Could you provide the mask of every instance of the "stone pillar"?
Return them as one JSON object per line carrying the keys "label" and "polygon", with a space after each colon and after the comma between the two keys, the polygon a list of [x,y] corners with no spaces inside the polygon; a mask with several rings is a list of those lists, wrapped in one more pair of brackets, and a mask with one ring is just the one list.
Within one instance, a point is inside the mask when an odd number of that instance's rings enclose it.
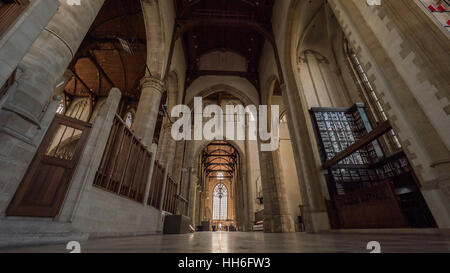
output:
{"label": "stone pillar", "polygon": [[59,9],[48,25],[44,29],[25,55],[18,67],[20,74],[16,79],[16,83],[9,91],[0,111],[0,170],[10,170],[12,175],[1,175],[0,180],[0,213],[3,213],[11,200],[23,177],[50,124],[43,117],[53,120],[56,108],[48,107],[48,102],[58,82],[61,78],[103,4],[104,0],[83,1],[83,6],[69,6],[66,1],[61,0]]}
{"label": "stone pillar", "polygon": [[172,138],[171,133],[172,125],[167,119],[163,126],[160,140],[161,146],[159,150],[159,156],[158,158],[161,163],[168,166],[168,172],[170,176],[172,176],[175,156],[176,141]]}
{"label": "stone pillar", "polygon": [[264,201],[264,232],[271,233],[291,232],[295,232],[295,229],[293,221],[288,211],[287,199],[284,182],[280,174],[281,170],[278,153],[280,151],[272,152],[260,152],[260,157],[261,173]]}
{"label": "stone pillar", "polygon": [[160,211],[163,211],[164,203],[165,194],[166,192],[167,178],[168,170],[167,165],[166,163],[165,168],[164,177],[162,187],[161,199],[160,204]]}
{"label": "stone pillar", "polygon": [[149,196],[153,174],[156,158],[157,145],[156,144],[152,144],[151,148],[152,158],[151,156],[149,175],[144,194],[143,203],[145,206],[149,206],[148,203]]}
{"label": "stone pillar", "polygon": [[144,77],[141,82],[141,87],[142,91],[136,114],[135,120],[133,126],[137,136],[141,138],[144,145],[151,146],[153,142],[153,138],[158,117],[161,101],[162,96],[165,90],[164,83],[160,79],[152,77]]}
{"label": "stone pillar", "polygon": [[[175,157],[172,170],[173,179],[177,182],[180,182],[182,185],[181,181],[182,173],[182,168],[184,156],[185,141],[177,141],[176,144],[175,153]],[[184,188],[181,188],[181,194],[184,195],[188,194],[187,193]]]}
{"label": "stone pillar", "polygon": [[95,120],[85,147],[73,176],[69,190],[64,204],[58,217],[58,220],[63,221],[71,221],[74,217],[83,193],[91,188],[102,159],[112,127],[115,115],[121,99],[121,90],[114,88],[110,90],[109,95],[105,103],[101,109]]}
{"label": "stone pillar", "polygon": [[201,188],[199,194],[200,192],[199,213],[199,217],[201,222],[205,221],[205,214],[206,208],[205,199],[206,195]]}
{"label": "stone pillar", "polygon": [[189,188],[188,208],[188,215],[192,220],[194,224],[195,222],[195,211],[196,195],[198,180],[196,177],[195,172],[192,168],[189,174],[191,177],[191,184]]}
{"label": "stone pillar", "polygon": [[[249,208],[249,198],[247,186],[247,176],[246,169],[247,168],[243,167],[239,170],[238,176],[236,179],[236,183],[238,183],[238,190],[237,194],[239,194],[239,200],[240,206],[239,210],[240,214],[240,221],[241,231],[248,232],[250,224],[248,206]],[[244,162],[241,163],[245,164]]]}
{"label": "stone pillar", "polygon": [[200,216],[200,205],[201,195],[198,185],[195,190],[196,191],[195,198],[195,202],[194,207],[195,205],[195,212],[194,214],[196,226],[202,225],[201,224],[201,222],[202,220]]}
{"label": "stone pillar", "polygon": [[246,126],[246,137],[245,146],[246,162],[245,162],[247,166],[247,197],[248,201],[247,205],[248,213],[248,225],[249,231],[252,231],[253,227],[253,223],[255,222],[255,208],[254,204],[256,199],[255,187],[252,175],[251,154],[252,156],[249,134],[249,126]]}
{"label": "stone pillar", "polygon": [[2,68],[0,71],[0,86],[2,86],[14,71],[34,42],[57,11],[59,4],[59,0],[34,0],[29,4],[27,8],[19,17],[9,30],[0,37],[0,67]]}
{"label": "stone pillar", "polygon": [[[327,188],[325,177],[321,168],[321,162],[319,152],[316,143],[315,135],[310,117],[305,104],[305,99],[300,97],[304,92],[302,85],[286,85],[291,83],[288,80],[287,84],[281,84],[284,104],[287,108],[288,117],[296,117],[294,118],[288,118],[288,126],[292,141],[291,140],[294,155],[301,197],[304,207],[304,214],[303,216],[307,232],[313,233],[315,232],[328,231],[330,227],[325,201],[325,195]],[[264,170],[261,164],[261,177],[264,178]],[[266,198],[264,193],[264,209],[266,209]],[[272,157],[279,159],[279,155],[269,155]],[[263,182],[263,193],[264,191],[264,180]]]}

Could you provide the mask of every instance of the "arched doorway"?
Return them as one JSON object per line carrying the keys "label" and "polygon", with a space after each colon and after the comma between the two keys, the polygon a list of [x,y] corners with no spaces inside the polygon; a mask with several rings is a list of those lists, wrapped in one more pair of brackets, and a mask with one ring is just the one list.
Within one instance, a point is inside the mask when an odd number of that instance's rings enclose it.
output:
{"label": "arched doorway", "polygon": [[239,211],[239,207],[243,207],[244,195],[242,191],[241,166],[239,152],[235,149],[233,145],[226,141],[213,141],[205,146],[200,153],[198,161],[199,167],[198,171],[199,183],[198,182],[199,191],[197,219],[201,226],[200,230],[204,231],[208,230],[213,231],[223,230],[228,231],[232,231],[237,230],[243,219],[243,215]]}

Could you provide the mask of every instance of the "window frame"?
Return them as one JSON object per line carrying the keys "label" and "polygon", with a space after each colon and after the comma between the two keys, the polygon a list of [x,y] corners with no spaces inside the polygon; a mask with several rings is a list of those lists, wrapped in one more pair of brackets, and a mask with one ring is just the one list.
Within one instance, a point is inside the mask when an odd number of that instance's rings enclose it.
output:
{"label": "window frame", "polygon": [[[359,90],[362,98],[368,109],[368,115],[374,125],[377,125],[389,119],[379,98],[364,68],[357,55],[351,46],[348,40],[344,37],[344,51],[349,67],[352,72]],[[388,134],[382,137],[380,142],[382,145],[384,151],[387,156],[394,154],[402,150],[402,146],[395,131],[391,130]]]}
{"label": "window frame", "polygon": [[[212,192],[213,198],[213,211],[212,215],[214,221],[226,221],[228,217],[228,189],[224,183],[217,183],[213,190],[213,194]],[[216,192],[220,187],[223,189],[222,194],[223,194],[222,199],[218,197]],[[216,205],[219,198],[220,202],[218,205],[218,208],[216,208]],[[219,209],[219,212],[217,212],[217,209]]]}

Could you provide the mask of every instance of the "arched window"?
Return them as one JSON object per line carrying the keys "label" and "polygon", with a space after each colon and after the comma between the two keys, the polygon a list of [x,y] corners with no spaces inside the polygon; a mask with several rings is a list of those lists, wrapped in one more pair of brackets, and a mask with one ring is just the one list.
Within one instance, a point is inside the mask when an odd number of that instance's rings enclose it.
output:
{"label": "arched window", "polygon": [[133,112],[129,111],[125,116],[125,120],[124,120],[126,125],[127,125],[128,128],[131,128],[133,124],[134,120],[134,116]]}
{"label": "arched window", "polygon": [[89,111],[88,107],[88,101],[86,98],[75,103],[75,105],[70,107],[71,108],[66,115],[72,118],[80,120],[84,120],[86,119],[85,115],[86,116],[85,112],[88,111]]}
{"label": "arched window", "polygon": [[58,107],[57,111],[55,112],[58,114],[63,115],[65,111],[65,104],[64,99],[62,99],[59,104]]}
{"label": "arched window", "polygon": [[228,205],[227,207],[228,195],[227,189],[225,185],[221,183],[218,183],[214,189],[213,194],[213,220],[227,220],[228,214],[227,216]]}
{"label": "arched window", "polygon": [[[388,120],[386,113],[380,101],[378,96],[375,91],[372,84],[369,79],[367,74],[364,69],[358,57],[354,51],[349,44],[347,39],[345,40],[344,49],[348,57],[349,62],[351,66],[361,90],[362,90],[362,96],[372,115],[372,118],[375,123],[380,123]],[[394,152],[402,147],[397,136],[393,130],[391,130],[388,136],[389,148],[390,152]]]}
{"label": "arched window", "polygon": [[287,123],[288,122],[287,117],[287,113],[285,112],[281,114],[280,121],[282,123]]}

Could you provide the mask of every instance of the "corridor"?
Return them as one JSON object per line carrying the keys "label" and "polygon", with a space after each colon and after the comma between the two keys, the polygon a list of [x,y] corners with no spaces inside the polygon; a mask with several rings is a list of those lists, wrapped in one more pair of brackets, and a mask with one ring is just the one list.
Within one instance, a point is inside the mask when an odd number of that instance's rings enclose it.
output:
{"label": "corridor", "polygon": [[211,253],[369,253],[368,244],[382,247],[380,252],[450,252],[450,12],[450,0],[203,0],[0,0],[0,252],[71,252],[67,246],[69,242],[81,247],[81,252]]}

